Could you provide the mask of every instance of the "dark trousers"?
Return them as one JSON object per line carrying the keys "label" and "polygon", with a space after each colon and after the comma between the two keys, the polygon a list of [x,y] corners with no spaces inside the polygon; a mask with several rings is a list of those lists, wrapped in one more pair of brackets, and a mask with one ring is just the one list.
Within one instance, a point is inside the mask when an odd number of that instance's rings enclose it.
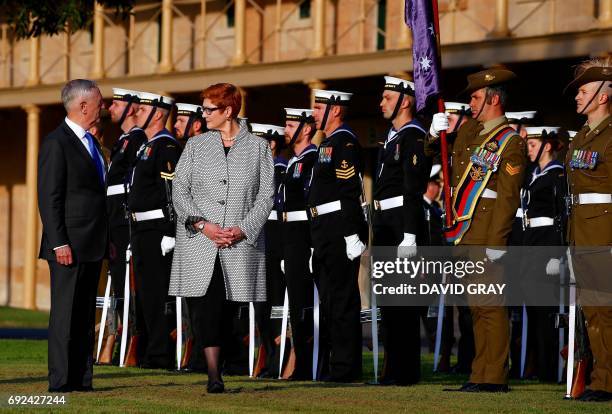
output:
{"label": "dark trousers", "polygon": [[[125,261],[126,255],[126,250],[129,243],[129,231],[127,226],[110,227],[109,237],[112,246],[109,261],[109,268],[111,276],[111,285],[116,299],[117,298],[124,298],[125,269],[126,265]],[[122,306],[118,306],[118,310],[122,313]]]}
{"label": "dark trousers", "polygon": [[280,251],[282,247],[278,242],[279,246],[271,246],[266,252],[266,276],[267,301],[254,303],[256,323],[258,328],[261,342],[266,354],[265,366],[262,370],[262,374],[278,375],[278,371],[279,357],[275,340],[280,335],[281,329],[281,321],[277,319],[273,320],[270,319],[272,306],[278,306],[283,304],[285,288],[285,282],[283,273],[280,266],[282,258]]}
{"label": "dark trousers", "polygon": [[420,366],[421,347],[420,328],[421,307],[387,306],[381,308],[382,323],[381,327],[385,352],[385,367],[384,372],[385,380],[393,380],[402,385],[413,384],[419,382],[421,373]]}
{"label": "dark trousers", "polygon": [[101,261],[96,262],[76,263],[70,266],[63,266],[54,261],[48,261],[51,277],[51,307],[48,334],[48,354],[49,388],[54,389],[64,386],[73,388],[92,387],[93,365],[93,351],[95,323],[95,303],[101,265]]}
{"label": "dark trousers", "polygon": [[[381,306],[381,331],[385,355],[384,380],[394,380],[399,384],[412,384],[420,381],[420,357],[421,353],[420,320],[421,314],[425,308],[419,307],[395,306]],[[373,218],[373,246],[398,246],[403,239],[403,217],[401,208],[375,212]]]}
{"label": "dark trousers", "polygon": [[[329,358],[329,374],[332,380],[348,381],[361,379],[362,371],[362,336],[360,316],[361,302],[358,284],[359,259],[349,260],[346,255],[346,246],[343,237],[325,236],[333,224],[333,218],[331,223],[320,222],[312,230],[316,268],[314,273],[318,275],[320,298],[325,332],[322,336],[321,341],[327,340],[330,351]],[[326,356],[322,355],[322,360],[326,360]]]}
{"label": "dark trousers", "polygon": [[136,306],[138,317],[139,331],[146,339],[146,347],[141,361],[143,366],[164,368],[169,367],[173,360],[170,332],[173,328],[171,311],[175,309],[174,298],[168,297],[169,282],[172,257],[172,252],[162,257],[160,244],[164,233],[157,230],[142,230],[132,234],[131,244],[135,274]]}
{"label": "dark trousers", "polygon": [[289,222],[283,224],[284,260],[285,276],[289,300],[289,305],[293,344],[296,360],[293,377],[297,379],[312,379],[312,360],[313,344],[309,341],[313,334],[314,327],[312,310],[313,306],[314,285],[312,273],[309,268],[309,262],[311,253],[308,232],[308,222]]}

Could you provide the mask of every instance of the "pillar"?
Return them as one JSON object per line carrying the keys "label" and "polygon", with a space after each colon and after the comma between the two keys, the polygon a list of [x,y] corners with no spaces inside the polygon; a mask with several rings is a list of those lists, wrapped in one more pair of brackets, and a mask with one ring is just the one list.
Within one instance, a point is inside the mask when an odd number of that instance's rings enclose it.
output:
{"label": "pillar", "polygon": [[231,62],[232,66],[238,66],[244,64],[246,61],[246,0],[235,0],[234,4],[235,8],[235,46],[234,55]]}
{"label": "pillar", "polygon": [[158,68],[158,73],[168,73],[174,71],[173,62],[172,40],[173,30],[173,0],[162,0],[161,25],[161,59]]}
{"label": "pillar", "polygon": [[494,26],[493,30],[489,33],[489,37],[506,37],[510,35],[510,31],[508,25],[508,0],[496,0],[495,26]]}
{"label": "pillar", "polygon": [[241,87],[239,87],[239,90],[241,94],[241,107],[240,111],[238,115],[239,117],[246,118],[247,105],[247,101],[248,91]]}
{"label": "pillar", "polygon": [[26,85],[31,86],[38,85],[40,82],[40,39],[37,37],[32,37],[29,39],[30,45],[30,56],[29,73]]}
{"label": "pillar", "polygon": [[315,58],[321,57],[325,56],[326,52],[325,41],[325,29],[326,15],[325,11],[326,5],[325,0],[314,0],[314,19],[313,42],[313,46],[310,57]]}
{"label": "pillar", "polygon": [[[326,85],[318,79],[313,79],[305,82],[308,86],[310,90],[310,108],[313,108],[315,101],[314,93],[314,89],[325,89]],[[314,136],[312,141],[318,146],[324,138],[324,133],[321,131],[317,131]]]}
{"label": "pillar", "polygon": [[93,30],[93,68],[90,76],[94,79],[99,79],[104,78],[105,74],[104,63],[104,9],[102,5],[96,2],[94,7]]}
{"label": "pillar", "polygon": [[[410,29],[406,23],[405,24],[404,13],[405,4],[404,0],[399,0],[400,4],[399,10],[401,11],[399,14],[399,27],[397,45],[397,49],[407,49],[412,47],[412,34]],[[390,44],[387,41],[386,44]]]}
{"label": "pillar", "polygon": [[598,20],[601,27],[608,27],[612,26],[612,0],[599,0],[599,7]]}
{"label": "pillar", "polygon": [[27,139],[26,162],[26,211],[25,234],[23,286],[24,286],[24,298],[23,307],[27,309],[36,309],[36,283],[38,247],[38,228],[37,185],[37,167],[40,135],[40,108],[32,103],[23,107],[27,114]]}

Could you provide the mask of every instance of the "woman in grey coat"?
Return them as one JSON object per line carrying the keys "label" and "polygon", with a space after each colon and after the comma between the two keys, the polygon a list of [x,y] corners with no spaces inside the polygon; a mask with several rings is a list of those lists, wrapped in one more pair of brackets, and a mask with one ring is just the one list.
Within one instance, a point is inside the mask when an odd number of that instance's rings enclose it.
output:
{"label": "woman in grey coat", "polygon": [[262,230],[273,205],[273,158],[268,144],[264,139],[254,136],[236,121],[241,104],[241,96],[238,88],[230,84],[215,84],[202,91],[204,115],[209,132],[190,138],[177,165],[173,188],[173,201],[177,216],[176,245],[173,260],[169,292],[173,296],[186,297],[196,344],[203,345],[208,368],[208,393],[224,392],[224,387],[218,364],[224,330],[231,325],[231,319],[236,310],[236,302],[257,302],[266,300],[264,236]]}

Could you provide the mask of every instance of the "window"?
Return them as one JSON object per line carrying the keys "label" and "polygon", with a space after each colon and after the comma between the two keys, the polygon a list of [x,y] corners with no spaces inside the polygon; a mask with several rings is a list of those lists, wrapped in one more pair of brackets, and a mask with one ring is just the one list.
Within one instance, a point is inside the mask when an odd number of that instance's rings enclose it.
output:
{"label": "window", "polygon": [[386,0],[378,0],[377,12],[378,16],[377,19],[377,23],[376,46],[376,50],[383,50],[385,47],[385,38],[384,34],[386,30],[386,9],[387,5]]}
{"label": "window", "polygon": [[299,18],[302,19],[307,19],[311,17],[311,1],[309,0],[303,0],[299,7]]}
{"label": "window", "polygon": [[227,0],[229,4],[231,1],[231,5],[227,8],[226,15],[226,19],[227,27],[232,29],[235,25],[235,5],[233,1],[231,0]]}

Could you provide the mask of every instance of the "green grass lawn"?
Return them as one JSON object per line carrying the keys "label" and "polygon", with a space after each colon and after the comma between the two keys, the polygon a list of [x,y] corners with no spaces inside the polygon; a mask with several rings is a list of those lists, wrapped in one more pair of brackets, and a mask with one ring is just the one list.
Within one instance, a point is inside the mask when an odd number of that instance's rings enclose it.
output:
{"label": "green grass lawn", "polygon": [[[432,355],[425,355],[423,365],[423,383],[409,387],[378,387],[359,384],[343,385],[251,379],[247,377],[225,377],[227,393],[222,395],[205,395],[206,376],[201,374],[182,374],[158,370],[122,369],[115,367],[95,367],[94,385],[96,392],[67,394],[67,402],[61,411],[86,412],[109,412],[113,411],[157,413],[192,412],[244,413],[261,412],[341,412],[350,413],[375,412],[385,414],[393,412],[428,413],[610,413],[612,404],[583,403],[563,400],[564,386],[528,382],[511,382],[512,391],[507,394],[468,394],[444,392],[442,388],[461,384],[466,377],[431,374]],[[47,376],[46,341],[2,340],[0,346],[0,406],[6,408],[8,395],[38,395],[47,393]],[[371,353],[364,356],[367,374],[371,372]]]}
{"label": "green grass lawn", "polygon": [[47,328],[48,326],[49,313],[42,311],[34,311],[8,307],[0,307],[0,328]]}

